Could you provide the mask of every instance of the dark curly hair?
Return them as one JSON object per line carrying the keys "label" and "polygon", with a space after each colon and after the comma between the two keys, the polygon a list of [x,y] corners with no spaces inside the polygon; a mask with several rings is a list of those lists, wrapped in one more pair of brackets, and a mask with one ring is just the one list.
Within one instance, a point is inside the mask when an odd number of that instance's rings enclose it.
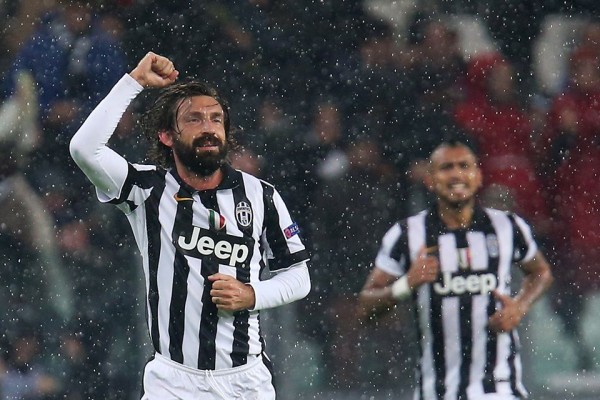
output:
{"label": "dark curly hair", "polygon": [[206,83],[195,80],[188,80],[171,85],[162,90],[150,108],[142,115],[141,122],[141,127],[146,137],[149,141],[148,158],[157,164],[165,168],[170,168],[174,166],[174,160],[172,149],[159,141],[158,132],[166,131],[177,132],[178,129],[176,125],[178,113],[183,100],[196,96],[208,96],[214,98],[222,107],[224,114],[224,126],[226,135],[226,139],[230,149],[236,149],[235,132],[231,129],[229,105],[226,99],[221,96],[216,89]]}

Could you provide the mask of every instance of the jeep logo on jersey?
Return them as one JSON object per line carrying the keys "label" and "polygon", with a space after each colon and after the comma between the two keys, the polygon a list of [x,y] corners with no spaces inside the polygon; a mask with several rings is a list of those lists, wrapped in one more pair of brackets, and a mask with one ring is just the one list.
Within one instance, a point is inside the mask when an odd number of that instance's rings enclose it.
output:
{"label": "jeep logo on jersey", "polygon": [[177,245],[185,255],[196,258],[202,259],[209,258],[219,263],[237,267],[246,267],[246,261],[247,261],[252,240],[248,238],[220,234],[220,235],[199,227],[194,227],[190,237],[180,235],[177,240]]}
{"label": "jeep logo on jersey", "polygon": [[468,274],[454,274],[446,272],[442,274],[442,281],[434,283],[433,286],[434,291],[439,295],[446,296],[455,296],[465,294],[473,295],[478,294],[486,294],[497,288],[497,277],[492,273]]}
{"label": "jeep logo on jersey", "polygon": [[236,206],[235,211],[237,222],[243,227],[248,227],[252,222],[252,210],[249,204],[241,200]]}

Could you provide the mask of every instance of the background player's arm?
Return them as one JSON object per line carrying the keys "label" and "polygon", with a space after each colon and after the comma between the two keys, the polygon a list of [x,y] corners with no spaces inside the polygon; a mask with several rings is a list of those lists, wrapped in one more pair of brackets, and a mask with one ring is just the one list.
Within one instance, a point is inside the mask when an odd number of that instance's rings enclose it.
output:
{"label": "background player's arm", "polygon": [[[414,290],[424,284],[433,282],[437,278],[439,270],[439,262],[438,258],[427,253],[427,249],[423,246],[420,250],[416,258],[411,264],[407,273],[399,278],[378,268],[374,268],[367,280],[366,283],[359,296],[359,312],[361,318],[367,318],[371,316],[386,312],[392,309],[396,302]],[[403,287],[404,285],[403,293],[399,296],[397,290],[393,287],[398,284],[404,279]]]}
{"label": "background player's arm", "polygon": [[554,279],[549,264],[541,252],[538,251],[530,261],[522,263],[521,267],[525,274],[520,291],[514,298],[494,291],[494,296],[501,304],[501,308],[489,318],[489,325],[492,330],[499,332],[507,332],[517,327],[520,322],[527,314],[535,302],[549,287],[552,283]]}
{"label": "background player's arm", "polygon": [[374,268],[369,275],[365,284],[359,295],[359,305],[358,309],[359,317],[362,320],[384,313],[389,312],[395,305],[397,301],[392,295],[391,284],[398,278],[378,268]]}

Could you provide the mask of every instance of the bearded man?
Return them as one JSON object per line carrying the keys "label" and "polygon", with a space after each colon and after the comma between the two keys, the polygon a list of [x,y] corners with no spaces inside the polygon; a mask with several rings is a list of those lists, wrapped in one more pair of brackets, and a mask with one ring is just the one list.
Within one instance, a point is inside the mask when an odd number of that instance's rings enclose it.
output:
{"label": "bearded man", "polygon": [[[260,331],[259,310],[280,306],[305,297],[310,289],[307,253],[300,237],[298,225],[293,221],[282,198],[273,186],[249,174],[232,168],[227,161],[228,151],[234,142],[227,102],[208,84],[192,80],[175,84],[179,74],[171,59],[149,52],[130,73],[125,75],[91,114],[71,140],[70,149],[73,159],[95,186],[99,201],[114,204],[123,211],[130,223],[142,257],[146,283],[147,324],[154,349],[154,357],[145,367],[142,400],[255,398],[276,399],[271,370]],[[144,130],[151,143],[150,157],[156,165],[131,164],[106,145],[127,107],[144,88],[162,88],[161,92],[144,118]],[[265,266],[272,272],[271,278],[262,281],[261,276]]]}

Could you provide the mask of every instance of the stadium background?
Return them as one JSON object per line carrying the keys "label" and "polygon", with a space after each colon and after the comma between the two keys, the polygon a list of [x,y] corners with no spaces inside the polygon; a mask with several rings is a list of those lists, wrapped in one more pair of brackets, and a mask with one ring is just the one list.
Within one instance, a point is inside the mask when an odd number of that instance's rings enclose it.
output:
{"label": "stadium background", "polygon": [[[379,238],[392,221],[426,206],[430,200],[419,180],[423,157],[446,132],[461,134],[481,147],[483,164],[493,155],[457,110],[469,104],[469,98],[499,61],[513,68],[514,111],[527,118],[525,152],[514,151],[509,140],[491,143],[511,157],[526,157],[542,186],[538,200],[528,181],[506,180],[490,172],[482,201],[516,209],[533,222],[538,238],[560,270],[574,268],[563,256],[562,242],[577,243],[574,219],[564,218],[551,194],[555,165],[543,162],[553,156],[546,138],[555,99],[568,90],[574,54],[599,53],[598,6],[594,1],[422,1],[346,0],[278,2],[271,0],[197,1],[187,0],[0,1],[2,93],[4,103],[22,107],[12,126],[7,106],[1,109],[2,177],[0,189],[0,245],[2,249],[2,346],[8,378],[0,379],[0,389],[32,377],[13,367],[14,357],[34,338],[40,344],[30,352],[29,366],[46,379],[46,390],[35,399],[138,399],[141,369],[150,353],[144,318],[142,273],[129,228],[115,209],[95,203],[92,189],[68,158],[66,144],[85,116],[115,81],[150,50],[172,57],[182,76],[194,74],[216,84],[230,99],[242,149],[231,156],[235,165],[275,183],[297,217],[312,255],[313,292],[306,300],[265,313],[263,321],[268,348],[276,367],[279,399],[410,399],[415,350],[409,310],[400,310],[377,324],[367,325],[353,319],[352,306],[377,248]],[[533,311],[521,328],[528,386],[534,399],[597,399],[600,395],[598,372],[600,322],[594,313],[599,305],[597,266],[583,279],[572,281],[583,290],[553,290]],[[149,98],[144,94],[134,105],[114,139],[114,146],[130,160],[143,161],[146,148],[135,123]],[[592,222],[598,214],[598,185],[580,189],[581,204]],[[11,215],[34,231],[50,230],[55,243],[42,245],[11,226]],[[28,220],[27,199],[35,195],[48,212],[49,220]],[[83,4],[92,17],[80,31],[66,23]],[[12,191],[15,176],[25,177],[32,192]],[[14,80],[18,71],[32,70],[35,84]],[[507,117],[494,126],[517,134]],[[40,107],[33,110],[24,99],[39,98]],[[20,136],[37,134],[35,141],[23,141],[10,136]],[[583,305],[568,299],[583,297]]]}

